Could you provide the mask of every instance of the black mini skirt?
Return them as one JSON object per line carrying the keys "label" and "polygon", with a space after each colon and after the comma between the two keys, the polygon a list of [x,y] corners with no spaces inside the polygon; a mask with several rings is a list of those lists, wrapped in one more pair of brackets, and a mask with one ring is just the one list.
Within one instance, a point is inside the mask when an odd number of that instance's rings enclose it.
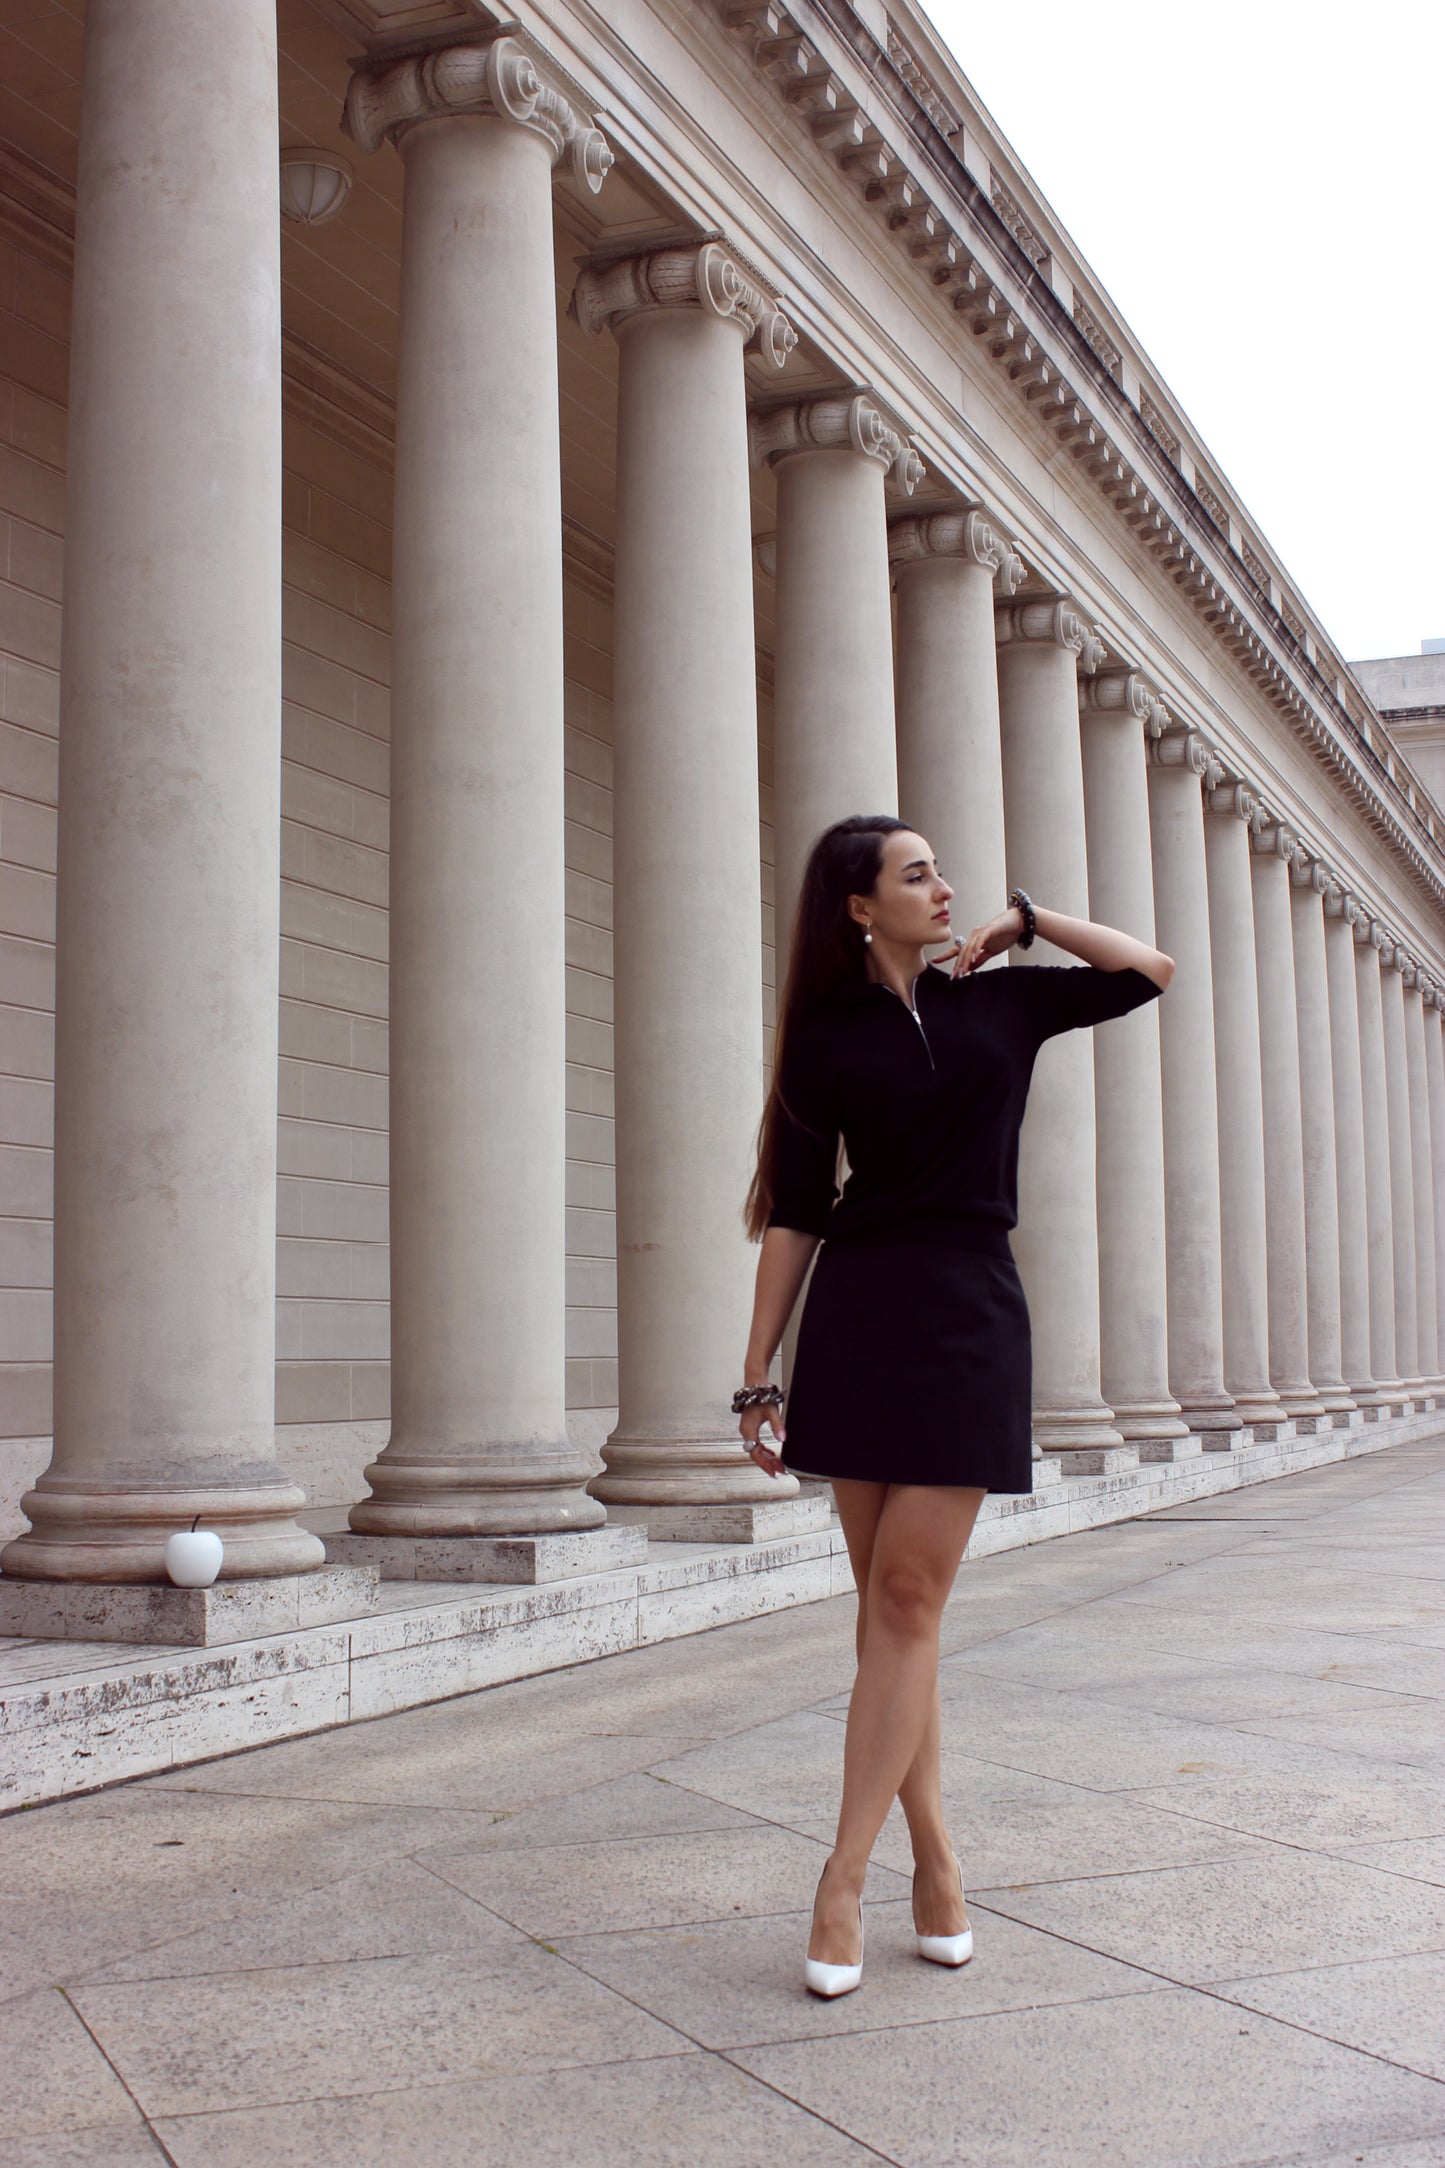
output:
{"label": "black mini skirt", "polygon": [[786,1408],[784,1463],[796,1474],[906,1484],[975,1487],[1014,1495],[1033,1492],[1030,1316],[1005,1229],[992,1225],[944,1223],[938,1228],[824,1242],[817,1257],[800,1322]]}

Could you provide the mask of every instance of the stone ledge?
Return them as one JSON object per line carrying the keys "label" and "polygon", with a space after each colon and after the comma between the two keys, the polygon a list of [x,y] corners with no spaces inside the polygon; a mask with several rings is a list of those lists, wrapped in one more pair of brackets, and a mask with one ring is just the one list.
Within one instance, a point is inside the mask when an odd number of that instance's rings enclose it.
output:
{"label": "stone ledge", "polygon": [[754,1544],[785,1536],[811,1533],[828,1527],[832,1512],[830,1490],[776,1501],[673,1505],[608,1505],[609,1524],[641,1527],[651,1543],[663,1541]]}
{"label": "stone ledge", "polygon": [[29,1639],[207,1647],[251,1642],[272,1635],[307,1631],[360,1618],[376,1606],[377,1570],[324,1567],[307,1574],[218,1583],[207,1589],[187,1589],[165,1584],[113,1584],[22,1580],[0,1575],[0,1634]]}
{"label": "stone ledge", "polygon": [[[0,1809],[12,1808],[417,1706],[851,1591],[854,1585],[842,1529],[833,1521],[819,1531],[751,1543],[666,1541],[649,1547],[645,1563],[543,1584],[461,1588],[392,1581],[382,1585],[359,1617],[311,1631],[276,1631],[214,1650],[127,1647],[77,1640],[0,1641]],[[1440,1436],[1445,1423],[1437,1412],[1271,1442],[1236,1433],[1237,1449],[1099,1474],[1061,1473],[1053,1455],[1034,1464],[1034,1491],[987,1496],[967,1556],[974,1559],[1204,1500],[1302,1470]]]}
{"label": "stone ledge", "polygon": [[489,1537],[381,1536],[342,1532],[323,1536],[328,1561],[338,1565],[370,1568],[387,1582],[541,1584],[643,1563],[648,1551],[648,1532],[644,1527],[605,1525],[596,1528]]}

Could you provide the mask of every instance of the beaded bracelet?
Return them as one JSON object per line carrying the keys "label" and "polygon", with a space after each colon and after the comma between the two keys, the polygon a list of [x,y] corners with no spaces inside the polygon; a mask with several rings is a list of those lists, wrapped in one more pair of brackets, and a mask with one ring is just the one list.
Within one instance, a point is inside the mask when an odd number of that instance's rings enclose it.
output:
{"label": "beaded bracelet", "polygon": [[732,1412],[739,1415],[754,1406],[770,1405],[782,1409],[785,1397],[783,1389],[775,1384],[764,1384],[759,1386],[739,1388],[735,1393],[732,1402]]}
{"label": "beaded bracelet", "polygon": [[1019,909],[1024,921],[1024,929],[1017,944],[1020,948],[1026,948],[1034,942],[1036,924],[1034,907],[1029,897],[1021,888],[1015,887],[1010,893],[1009,904]]}

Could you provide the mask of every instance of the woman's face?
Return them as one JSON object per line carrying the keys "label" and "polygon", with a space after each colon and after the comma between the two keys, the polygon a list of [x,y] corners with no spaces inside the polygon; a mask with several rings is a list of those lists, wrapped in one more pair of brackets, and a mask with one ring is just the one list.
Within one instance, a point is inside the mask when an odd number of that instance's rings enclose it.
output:
{"label": "woman's face", "polygon": [[954,892],[939,872],[928,843],[917,833],[899,830],[883,838],[881,868],[873,895],[850,898],[850,910],[860,925],[871,926],[874,936],[904,947],[925,947],[947,941],[951,937],[949,904]]}

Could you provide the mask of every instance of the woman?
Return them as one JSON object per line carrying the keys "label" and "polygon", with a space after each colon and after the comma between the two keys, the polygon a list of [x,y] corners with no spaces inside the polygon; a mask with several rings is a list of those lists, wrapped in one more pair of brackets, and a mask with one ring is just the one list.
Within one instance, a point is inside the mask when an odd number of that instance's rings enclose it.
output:
{"label": "woman", "polygon": [[[1121,1015],[1163,992],[1175,968],[1167,955],[1119,931],[1038,907],[1016,888],[1005,911],[964,935],[950,935],[950,890],[925,840],[896,818],[862,815],[834,824],[814,844],[800,893],[747,1222],[761,1249],[743,1386],[734,1402],[749,1455],[774,1476],[784,1467],[831,1479],[858,1591],[857,1674],[848,1713],[838,1834],[816,1891],[805,1978],[815,1993],[834,1996],[859,1985],[863,1946],[861,1894],[871,1849],[896,1794],[906,1814],[914,1853],[913,1914],[920,1955],[958,1965],[973,1953],[960,1866],[943,1823],[938,1652],[940,1616],[986,1491],[1032,1491],[1030,1320],[1007,1236],[1017,1220],[1017,1143],[1035,1056],[1049,1035]],[[785,1428],[770,1366],[820,1240],[823,1245],[800,1322]],[[1082,963],[980,972],[978,967],[1036,933]],[[948,941],[942,970],[925,966],[925,948]],[[851,1170],[840,1198],[836,1180],[840,1138]],[[777,1449],[759,1436],[767,1420]]]}

